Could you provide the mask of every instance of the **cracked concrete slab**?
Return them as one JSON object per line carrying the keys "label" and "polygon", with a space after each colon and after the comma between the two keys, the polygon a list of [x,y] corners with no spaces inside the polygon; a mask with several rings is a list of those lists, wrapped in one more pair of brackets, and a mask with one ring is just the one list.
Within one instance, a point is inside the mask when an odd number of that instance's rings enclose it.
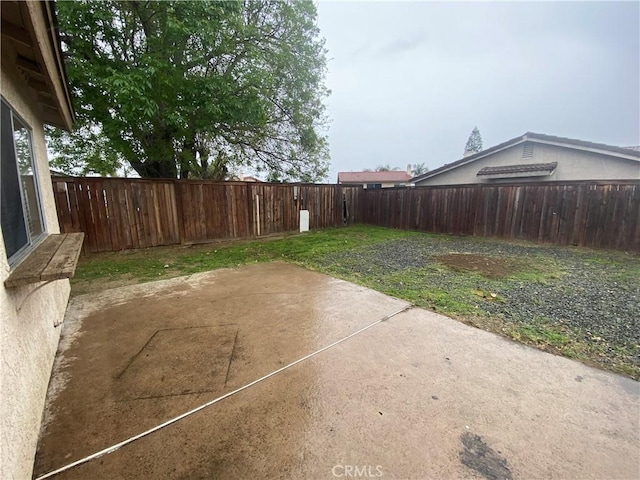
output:
{"label": "cracked concrete slab", "polygon": [[[639,478],[639,384],[635,381],[523,346],[428,311],[414,308],[379,324],[322,353],[115,452],[62,473],[57,478],[336,478],[361,477],[406,478]],[[270,263],[217,271],[73,298],[67,314],[36,461],[36,476],[103,449],[250,382],[323,347],[405,306],[406,302],[285,263]]]}

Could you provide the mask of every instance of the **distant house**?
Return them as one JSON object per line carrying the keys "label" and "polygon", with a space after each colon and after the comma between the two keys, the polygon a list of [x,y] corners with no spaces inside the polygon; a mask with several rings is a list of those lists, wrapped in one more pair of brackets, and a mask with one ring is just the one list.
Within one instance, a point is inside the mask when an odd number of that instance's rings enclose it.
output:
{"label": "distant house", "polygon": [[517,181],[522,182],[589,180],[640,180],[640,151],[631,147],[619,147],[547,135],[528,132],[520,136],[415,177],[411,181],[417,186],[434,185],[483,184],[493,184]]}
{"label": "distant house", "polygon": [[262,179],[261,181],[259,178],[252,176],[243,176],[242,179],[243,182],[249,182],[258,183],[262,183]]}
{"label": "distant house", "polygon": [[72,126],[73,114],[60,45],[53,1],[33,2],[1,1],[0,6],[2,26],[0,84],[1,103],[0,210],[0,378],[2,397],[0,404],[0,478],[31,478],[46,393],[70,290],[69,277],[73,272],[82,243],[82,234],[60,234],[48,162],[43,125],[48,124],[69,130]]}
{"label": "distant house", "polygon": [[411,174],[407,171],[374,171],[376,172],[363,171],[359,172],[339,172],[337,180],[338,184],[349,185],[361,185],[366,189],[400,187],[410,186]]}

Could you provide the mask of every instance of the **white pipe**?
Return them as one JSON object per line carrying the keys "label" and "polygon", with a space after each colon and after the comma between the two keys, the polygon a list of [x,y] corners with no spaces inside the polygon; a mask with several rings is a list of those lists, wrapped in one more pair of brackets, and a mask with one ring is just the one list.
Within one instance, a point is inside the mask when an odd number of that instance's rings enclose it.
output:
{"label": "white pipe", "polygon": [[35,480],[43,480],[51,477],[85,463],[116,451],[122,447],[183,419],[193,414],[257,384],[290,368],[323,352],[367,330],[374,326],[395,316],[411,308],[414,305],[409,304],[401,309],[382,318],[322,348],[243,386],[184,413],[165,422],[116,444],[57,469],[49,472],[36,478]]}

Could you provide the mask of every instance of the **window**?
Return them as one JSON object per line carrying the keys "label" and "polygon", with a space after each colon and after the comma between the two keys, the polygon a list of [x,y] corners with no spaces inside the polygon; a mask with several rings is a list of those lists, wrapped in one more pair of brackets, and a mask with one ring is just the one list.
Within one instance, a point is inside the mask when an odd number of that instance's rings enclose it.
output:
{"label": "window", "polygon": [[367,189],[378,189],[382,187],[382,184],[380,183],[368,183],[366,186]]}
{"label": "window", "polygon": [[33,160],[31,132],[27,126],[11,109],[3,100],[1,106],[0,133],[1,137],[0,176],[0,219],[6,254],[10,264],[14,264],[44,235],[44,228],[42,218],[36,169]]}

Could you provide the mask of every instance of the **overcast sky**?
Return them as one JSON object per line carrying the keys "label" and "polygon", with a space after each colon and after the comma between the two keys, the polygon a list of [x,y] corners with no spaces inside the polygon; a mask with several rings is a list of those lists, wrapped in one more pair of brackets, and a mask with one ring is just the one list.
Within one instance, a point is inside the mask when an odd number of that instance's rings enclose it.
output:
{"label": "overcast sky", "polygon": [[318,2],[318,22],[328,50],[327,86],[333,91],[327,103],[331,121],[329,136],[332,164],[329,180],[334,182],[338,171],[355,171],[387,164],[405,169],[408,163],[424,163],[431,169],[460,158],[467,139],[474,126],[479,128],[486,148],[530,131],[616,145],[640,145],[640,3],[547,2],[541,3],[464,3],[348,1],[322,1]]}

